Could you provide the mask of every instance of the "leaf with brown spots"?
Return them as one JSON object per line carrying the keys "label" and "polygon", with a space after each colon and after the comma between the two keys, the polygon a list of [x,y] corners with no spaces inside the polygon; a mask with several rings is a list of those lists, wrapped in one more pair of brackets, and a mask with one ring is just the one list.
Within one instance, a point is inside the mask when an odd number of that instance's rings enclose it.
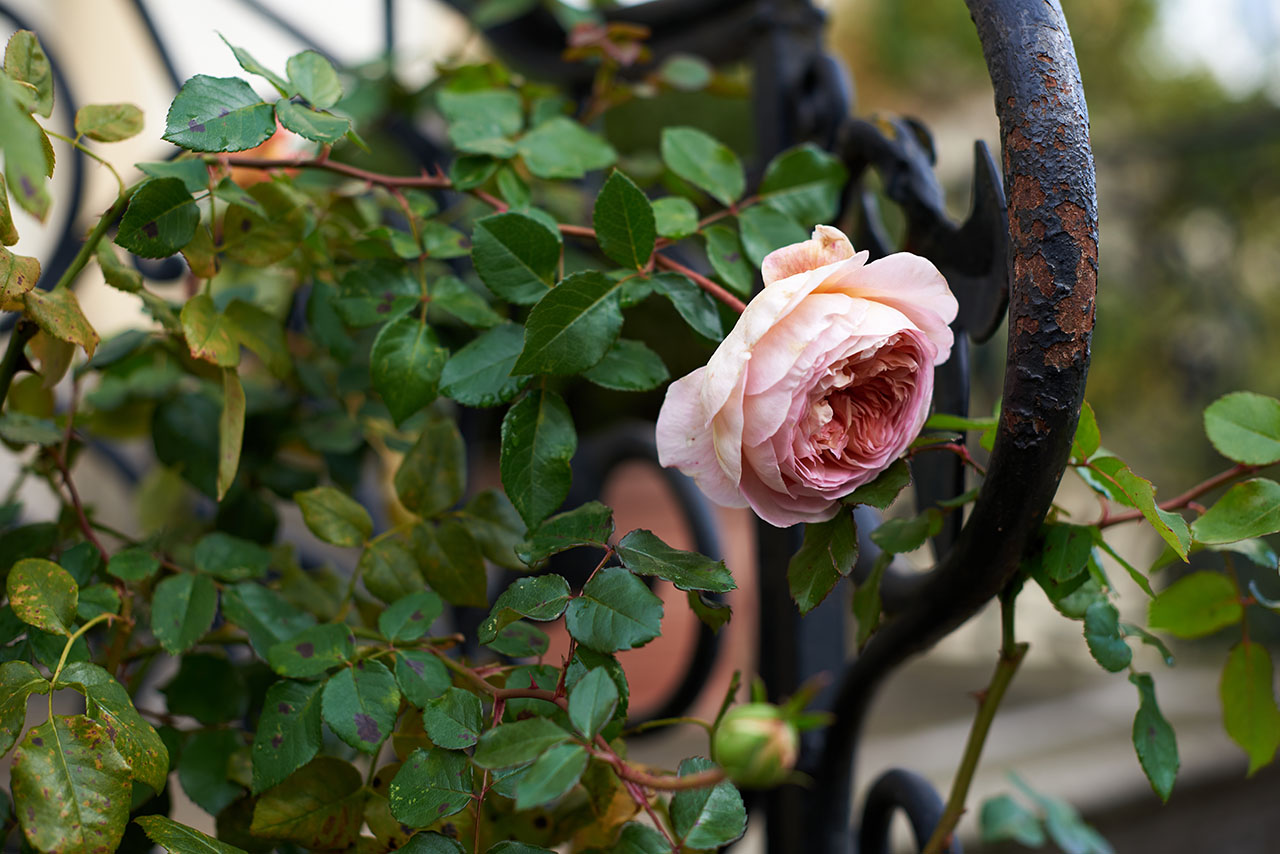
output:
{"label": "leaf with brown spots", "polygon": [[325,721],[333,731],[348,744],[363,752],[373,754],[394,729],[400,701],[399,689],[392,672],[377,660],[363,660],[353,666],[340,671],[330,678],[323,689],[322,712]]}
{"label": "leaf with brown spots", "polygon": [[34,849],[51,854],[106,854],[117,848],[128,820],[131,778],[129,765],[116,749],[106,728],[84,716],[58,716],[29,731],[15,752],[12,773],[14,808],[27,841]]}
{"label": "leaf with brown spots", "polygon": [[243,850],[209,836],[198,830],[188,827],[161,815],[138,816],[134,821],[141,826],[151,840],[171,854],[247,854]]}
{"label": "leaf with brown spots", "polygon": [[25,313],[52,337],[81,346],[89,357],[93,356],[100,338],[84,315],[74,294],[67,288],[58,288],[51,291],[30,290],[23,295]]}
{"label": "leaf with brown spots", "polygon": [[212,299],[206,294],[200,294],[187,301],[183,307],[180,319],[191,356],[225,367],[234,367],[240,363],[240,347],[233,324],[216,308]]}
{"label": "leaf with brown spots", "polygon": [[31,665],[24,661],[13,660],[0,664],[0,755],[7,753],[17,740],[24,724],[28,697],[33,693],[44,694],[49,692],[49,682]]}
{"label": "leaf with brown spots", "polygon": [[10,571],[6,584],[10,607],[22,622],[48,632],[69,636],[74,625],[78,600],[78,589],[74,578],[64,569],[51,561],[40,558],[27,558],[16,562]]}
{"label": "leaf with brown spots", "polygon": [[253,791],[258,793],[277,785],[316,756],[322,744],[320,684],[283,680],[273,684],[267,691],[252,749]]}
{"label": "leaf with brown spots", "polygon": [[124,687],[103,668],[88,662],[75,662],[66,666],[59,679],[58,688],[70,686],[85,694],[87,715],[103,726],[117,750],[130,766],[133,778],[149,786],[157,792],[163,789],[169,772],[169,756],[167,748],[154,728],[139,715]]}
{"label": "leaf with brown spots", "polygon": [[255,806],[251,830],[254,835],[270,839],[288,840],[306,848],[324,850],[342,850],[353,844],[363,822],[363,809],[366,796],[360,773],[350,763],[331,757],[320,757],[262,795]]}
{"label": "leaf with brown spots", "polygon": [[[6,248],[0,246],[0,304],[11,306],[15,309],[21,308],[21,296],[33,289],[37,283],[41,272],[41,266],[36,258],[14,254]],[[6,208],[0,210],[0,228],[3,227],[2,216],[8,212]],[[0,195],[5,191],[0,184]]]}

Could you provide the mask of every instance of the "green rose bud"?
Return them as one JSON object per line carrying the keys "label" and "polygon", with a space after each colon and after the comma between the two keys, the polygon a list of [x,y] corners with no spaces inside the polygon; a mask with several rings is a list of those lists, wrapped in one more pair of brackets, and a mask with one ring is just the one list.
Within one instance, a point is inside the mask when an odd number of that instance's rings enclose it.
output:
{"label": "green rose bud", "polygon": [[797,759],[799,750],[799,738],[797,729],[781,708],[764,703],[748,703],[734,708],[727,712],[716,729],[712,741],[712,756],[734,783],[749,787],[766,787],[781,783],[787,778]]}

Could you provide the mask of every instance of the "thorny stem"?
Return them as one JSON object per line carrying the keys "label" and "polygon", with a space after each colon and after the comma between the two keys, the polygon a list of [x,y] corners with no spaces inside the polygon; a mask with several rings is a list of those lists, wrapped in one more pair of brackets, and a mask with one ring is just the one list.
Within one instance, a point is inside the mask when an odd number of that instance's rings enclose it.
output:
{"label": "thorny stem", "polygon": [[981,702],[972,726],[961,762],[952,784],[950,795],[943,814],[921,854],[941,854],[951,837],[955,827],[965,810],[965,802],[990,728],[1002,699],[1028,649],[1028,644],[1016,642],[1013,631],[1013,609],[1016,590],[1008,588],[1000,596],[1002,619],[1002,644],[997,665],[987,688],[980,694]]}
{"label": "thorny stem", "polygon": [[[1160,509],[1170,511],[1192,506],[1196,498],[1236,478],[1249,475],[1266,466],[1238,464],[1203,481],[1180,495],[1158,505]],[[1136,509],[1113,515],[1108,514],[1104,504],[1104,514],[1096,524],[1099,528],[1103,528],[1143,518],[1142,510]]]}

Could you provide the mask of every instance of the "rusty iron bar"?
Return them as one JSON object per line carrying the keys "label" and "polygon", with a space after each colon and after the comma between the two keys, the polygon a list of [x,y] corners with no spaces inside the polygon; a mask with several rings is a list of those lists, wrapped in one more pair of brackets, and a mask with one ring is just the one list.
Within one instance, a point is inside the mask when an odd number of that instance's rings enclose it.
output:
{"label": "rusty iron bar", "polygon": [[921,586],[914,602],[883,627],[843,674],[833,722],[812,773],[815,781],[802,798],[809,810],[790,852],[843,852],[851,850],[851,805],[856,747],[869,703],[882,679],[911,655],[924,651],[974,615],[1013,578],[1050,505],[1066,463],[1083,398],[1094,315],[1097,269],[1097,209],[1087,110],[1072,42],[1059,0],[966,0],[976,25],[992,81],[1001,128],[1004,182],[1008,196],[1011,292],[1008,347],[1001,420],[986,479],[958,541]]}

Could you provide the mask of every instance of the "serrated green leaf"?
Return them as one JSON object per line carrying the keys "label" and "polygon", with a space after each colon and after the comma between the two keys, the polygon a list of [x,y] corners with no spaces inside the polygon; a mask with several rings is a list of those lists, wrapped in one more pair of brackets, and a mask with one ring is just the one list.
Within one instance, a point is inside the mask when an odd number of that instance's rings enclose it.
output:
{"label": "serrated green leaf", "polygon": [[1270,654],[1264,646],[1245,639],[1231,649],[1220,680],[1220,697],[1223,708],[1223,722],[1227,733],[1249,756],[1249,774],[1270,763],[1280,743],[1280,712],[1277,708],[1273,685],[1273,670]]}
{"label": "serrated green leaf", "polygon": [[78,345],[83,348],[87,356],[92,357],[99,341],[99,336],[85,316],[74,293],[66,288],[56,288],[50,291],[31,290],[23,294],[23,302],[26,313],[43,331],[56,340]]}
{"label": "serrated green leaf", "polygon": [[1199,571],[1183,577],[1158,594],[1149,606],[1148,623],[1151,628],[1163,630],[1181,638],[1192,639],[1210,634],[1241,621],[1243,612],[1238,593],[1230,579],[1218,573],[1207,571]]}
{"label": "serrated green leaf", "polygon": [[791,595],[802,614],[808,613],[827,597],[842,577],[847,576],[856,562],[858,554],[857,531],[852,511],[843,510],[827,522],[805,525],[803,543],[788,563],[787,576]]}
{"label": "serrated green leaf", "polygon": [[302,512],[304,521],[311,532],[324,541],[334,545],[347,547],[360,546],[373,532],[373,522],[365,508],[348,496],[333,487],[323,486],[294,494],[294,499]]}
{"label": "serrated green leaf", "polygon": [[4,72],[11,80],[27,84],[31,87],[33,98],[29,109],[46,118],[50,118],[54,102],[54,81],[51,63],[34,33],[28,30],[18,30],[11,35],[6,46],[4,61]]}
{"label": "serrated green leaf", "polygon": [[451,678],[445,665],[434,655],[428,652],[400,650],[396,652],[395,665],[395,676],[402,693],[407,700],[418,708],[423,708],[429,700],[442,694],[451,684]]}
{"label": "serrated green leaf", "polygon": [[605,668],[599,667],[591,670],[575,684],[569,693],[568,712],[570,720],[577,731],[590,740],[596,736],[613,717],[618,705],[619,692],[611,677]]}
{"label": "serrated green leaf", "polygon": [[618,338],[600,361],[582,373],[583,377],[595,384],[605,388],[621,391],[647,391],[658,387],[667,381],[670,375],[660,356],[642,342]]}
{"label": "serrated green leaf", "polygon": [[264,577],[271,564],[272,557],[270,552],[257,544],[217,530],[204,536],[196,543],[193,555],[194,565],[197,571],[211,575],[224,581],[235,582]]}
{"label": "serrated green leaf", "polygon": [[405,456],[395,474],[394,485],[401,503],[410,511],[424,517],[434,516],[450,508],[460,500],[465,489],[466,452],[462,438],[453,419],[446,417],[433,417],[428,419],[414,445]]}
{"label": "serrated green leaf", "polygon": [[189,150],[209,152],[239,151],[255,147],[268,139],[276,130],[272,106],[264,102],[245,81],[238,78],[217,78],[205,75],[196,75],[185,82],[169,108],[164,139]]}
{"label": "serrated green leaf", "polygon": [[572,418],[564,402],[556,393],[535,388],[509,409],[503,421],[501,431],[500,470],[502,483],[509,498],[529,527],[535,527],[557,509],[568,494],[572,472],[570,462],[577,447],[577,437]]}
{"label": "serrated green leaf", "polygon": [[722,225],[713,225],[704,229],[702,233],[706,243],[706,253],[716,274],[730,290],[744,298],[750,295],[754,282],[755,272],[747,262],[738,234],[732,229]]}
{"label": "serrated green leaf", "polygon": [[1072,457],[1081,460],[1086,460],[1091,457],[1100,449],[1100,433],[1094,412],[1091,406],[1086,402],[1083,403],[1072,446]]}
{"label": "serrated green leaf", "polygon": [[309,140],[329,144],[336,143],[343,139],[352,128],[351,119],[326,112],[315,110],[294,102],[282,99],[276,102],[274,106],[276,117],[284,128]]}
{"label": "serrated green leaf", "polygon": [[220,32],[219,37],[231,50],[241,68],[246,72],[265,78],[283,97],[291,94],[288,82],[277,74],[271,71],[261,64],[247,51],[230,43]]}
{"label": "serrated green leaf", "polygon": [[375,538],[368,543],[362,553],[357,568],[366,589],[383,602],[391,603],[422,590],[425,580],[414,556],[408,547],[391,532]]}
{"label": "serrated green leaf", "polygon": [[286,72],[291,86],[312,105],[319,109],[327,109],[337,103],[344,93],[337,74],[330,61],[314,50],[306,50],[290,57],[286,63]]}
{"label": "serrated green leaf", "polygon": [[487,581],[483,553],[475,539],[464,524],[456,518],[447,518],[434,528],[428,523],[417,526],[413,531],[412,549],[430,588],[452,604],[473,607],[487,607]]}
{"label": "serrated green leaf", "polygon": [[415,834],[402,846],[397,850],[403,854],[465,854],[465,848],[456,840],[435,832],[420,832]]}
{"label": "serrated green leaf", "polygon": [[600,361],[618,336],[623,321],[619,301],[619,283],[596,271],[571,274],[538,301],[530,313],[526,323],[524,347],[513,368],[516,373],[567,375],[585,371]]}
{"label": "serrated green leaf", "polygon": [[1118,672],[1128,667],[1132,657],[1132,652],[1125,640],[1119,626],[1119,613],[1109,601],[1099,601],[1091,604],[1085,612],[1083,632],[1089,649],[1096,661],[1105,669],[1111,672]]}
{"label": "serrated green leaf", "polygon": [[[746,814],[741,795],[729,781],[723,781],[710,788],[680,791],[672,797],[670,805],[672,828],[683,845],[692,849],[714,849],[727,844],[741,837],[746,827]],[[701,756],[682,760],[678,770],[680,777],[717,767],[714,763]]]}
{"label": "serrated green leaf", "polygon": [[723,326],[717,305],[714,299],[682,274],[664,273],[652,277],[655,289],[670,300],[672,304],[691,329],[711,341],[718,342],[724,337]]}
{"label": "serrated green leaf", "polygon": [[841,194],[848,176],[847,170],[840,159],[809,142],[782,152],[773,158],[766,168],[758,193],[762,204],[784,213],[805,226],[831,222],[837,213]]}
{"label": "serrated green leaf", "polygon": [[207,189],[210,182],[208,168],[202,159],[192,158],[150,162],[141,162],[134,165],[143,173],[154,178],[176,178],[181,181],[188,192],[193,194]]}
{"label": "serrated green leaf", "polygon": [[223,406],[219,424],[219,448],[216,498],[221,501],[234,482],[239,466],[243,438],[246,409],[245,393],[235,368],[226,368],[223,372]]}
{"label": "serrated green leaf", "polygon": [[269,649],[267,658],[273,669],[283,676],[306,678],[321,675],[331,668],[349,661],[354,657],[354,638],[349,628],[342,624],[329,623],[308,628],[274,645]]}
{"label": "serrated green leaf", "polygon": [[537,177],[549,179],[575,179],[583,177],[587,172],[608,167],[616,161],[617,153],[611,145],[573,120],[562,116],[555,116],[545,121],[523,136],[517,143],[517,150],[531,173]]}
{"label": "serrated green leaf", "polygon": [[282,680],[274,683],[267,690],[255,733],[252,749],[252,789],[256,793],[271,789],[316,757],[322,745],[321,684]]}
{"label": "serrated green leaf", "polygon": [[584,587],[580,596],[570,602],[565,615],[567,630],[579,643],[599,652],[610,652],[642,646],[659,635],[663,608],[662,600],[654,594],[635,575],[620,567],[610,567],[597,572]]}
{"label": "serrated green leaf", "polygon": [[856,587],[853,597],[852,609],[857,624],[856,643],[860,650],[878,627],[883,608],[880,592],[880,586],[893,556],[888,553],[882,553],[877,559],[868,578]]}
{"label": "serrated green leaf", "polygon": [[131,781],[129,765],[116,749],[107,728],[83,715],[55,717],[29,731],[14,753],[11,780],[15,811],[28,844],[39,851],[67,854],[95,854],[100,851],[113,851],[120,841],[128,819]]}
{"label": "serrated green leaf", "polygon": [[1171,792],[1180,763],[1174,730],[1160,711],[1155,694],[1154,682],[1149,674],[1133,672],[1128,679],[1138,688],[1140,705],[1133,722],[1132,738],[1139,761],[1154,790],[1166,803]]}
{"label": "serrated green leaf", "polygon": [[511,767],[532,761],[548,749],[571,738],[571,734],[549,719],[541,717],[534,717],[500,725],[484,733],[480,738],[473,759],[477,766],[490,769]]}
{"label": "serrated green leaf", "polygon": [[0,174],[0,245],[11,246],[19,241],[19,235],[13,220],[8,198],[8,192],[3,174]]}
{"label": "serrated green leaf", "polygon": [[234,367],[240,363],[240,347],[234,328],[225,315],[217,310],[211,297],[202,292],[184,303],[180,316],[185,338],[192,356],[223,367]]}
{"label": "serrated green leaf", "polygon": [[184,652],[196,643],[211,627],[217,608],[217,589],[209,576],[180,573],[164,579],[156,586],[152,606],[151,625],[153,633],[164,649],[172,655]]}
{"label": "serrated green leaf", "polygon": [[593,210],[593,223],[597,241],[607,257],[624,266],[639,269],[645,266],[653,252],[656,235],[656,224],[654,211],[646,195],[622,172],[615,170],[607,179],[596,198]]}
{"label": "serrated green leaf", "polygon": [[567,512],[555,515],[542,522],[517,548],[517,554],[522,562],[531,567],[538,565],[552,555],[579,546],[607,546],[614,529],[612,509],[594,500]]}
{"label": "serrated green leaf", "polygon": [[51,561],[40,558],[25,558],[15,563],[9,571],[6,583],[6,591],[12,611],[22,622],[48,632],[69,636],[75,623],[78,594],[78,587],[73,577],[64,569]]}
{"label": "serrated green leaf", "polygon": [[168,710],[173,715],[190,716],[209,727],[244,717],[248,703],[248,693],[242,672],[224,656],[205,653],[191,653],[182,657],[178,672],[162,689]]}
{"label": "serrated green leaf", "polygon": [[237,340],[261,359],[268,370],[278,378],[286,378],[292,370],[292,359],[289,353],[283,326],[280,320],[253,304],[238,299],[230,302],[226,307],[223,314]]}
{"label": "serrated green leaf", "polygon": [[182,789],[188,798],[211,816],[215,816],[244,795],[245,788],[231,778],[232,757],[243,747],[243,741],[239,733],[224,729],[198,731],[191,735],[182,747],[178,757],[177,770]]}
{"label": "serrated green leaf", "polygon": [[478,220],[475,224],[471,256],[476,272],[487,287],[501,298],[521,304],[534,304],[549,290],[560,258],[561,246],[559,235],[551,231],[540,221],[521,213],[504,212]]}
{"label": "serrated green leaf", "polygon": [[162,815],[144,815],[135,818],[134,822],[141,826],[151,840],[171,854],[248,854],[244,850],[219,840],[193,828],[188,827]]}
{"label": "serrated green leaf", "polygon": [[909,552],[922,546],[931,537],[935,535],[942,529],[942,514],[935,508],[930,508],[923,513],[913,518],[888,520],[870,534],[872,541],[886,552],[895,554]]}
{"label": "serrated green leaf", "polygon": [[1223,544],[1266,535],[1280,531],[1280,483],[1264,478],[1254,478],[1234,485],[1191,526],[1191,532],[1197,541],[1208,544]]}
{"label": "serrated green leaf", "polygon": [[1219,398],[1206,408],[1204,414],[1205,431],[1214,447],[1226,457],[1240,463],[1252,465],[1266,465],[1280,460],[1280,400],[1264,395],[1251,392],[1235,392]]}
{"label": "serrated green leaf", "polygon": [[374,754],[393,731],[399,708],[400,698],[399,688],[391,671],[378,660],[365,659],[337,672],[326,682],[322,695],[322,715],[329,728],[349,745],[365,753]]}
{"label": "serrated green leaf", "polygon": [[443,603],[439,596],[429,590],[420,590],[396,600],[378,616],[378,627],[383,637],[392,642],[406,642],[415,640],[426,634],[432,624],[443,612]]}
{"label": "serrated green leaf", "polygon": [[466,755],[460,752],[434,748],[415,750],[405,761],[390,784],[389,795],[390,810],[396,819],[411,827],[425,827],[459,812],[468,806],[472,799],[472,772]]}
{"label": "serrated green leaf", "polygon": [[380,323],[401,315],[419,303],[422,297],[420,285],[409,273],[408,268],[401,263],[377,262],[365,262],[355,266],[340,278],[338,296],[333,305],[338,315],[349,326],[362,327]]}
{"label": "serrated green leaf", "polygon": [[313,850],[342,850],[354,844],[363,823],[364,806],[367,794],[359,771],[349,763],[333,757],[319,757],[278,785],[259,796],[254,806],[251,831],[254,836],[269,839],[285,840]]}
{"label": "serrated green leaf", "polygon": [[865,504],[881,510],[887,509],[896,499],[901,492],[911,481],[910,467],[904,459],[898,459],[871,481],[859,487],[842,499],[843,503],[850,505]]}
{"label": "serrated green leaf", "polygon": [[255,652],[265,660],[271,647],[277,643],[284,641],[315,624],[315,618],[290,604],[278,593],[254,582],[244,582],[224,589],[222,600],[222,613],[227,620],[246,631]]}
{"label": "serrated green leaf", "polygon": [[549,621],[557,619],[563,614],[571,598],[570,588],[563,577],[552,573],[543,576],[518,578],[499,595],[490,614],[477,628],[477,637],[481,644],[493,643],[503,628],[523,617],[538,621]]}
{"label": "serrated green leaf", "polygon": [[1175,513],[1163,510],[1156,504],[1154,488],[1149,481],[1136,475],[1119,458],[1105,457],[1091,462],[1089,467],[1106,481],[1120,490],[1127,504],[1137,508],[1167,543],[1185,560],[1191,541],[1191,535],[1185,520]]}
{"label": "serrated green leaf", "polygon": [[126,689],[101,667],[87,662],[74,662],[65,667],[60,675],[58,687],[73,686],[86,696],[86,715],[104,727],[117,751],[129,766],[133,777],[158,792],[164,788],[170,767],[168,751],[155,729],[139,715]]}
{"label": "serrated green leaf", "polygon": [[[503,323],[504,318],[493,309],[477,289],[452,276],[444,276],[434,281],[430,286],[431,308],[443,310],[476,329],[487,329]],[[461,232],[448,228],[448,235],[441,235],[442,241],[447,240],[457,251],[434,251],[429,239],[432,228],[428,224],[424,226],[424,242],[430,256],[444,259],[469,255],[469,248],[463,248],[460,244],[465,239]]]}
{"label": "serrated green leaf", "polygon": [[809,236],[808,230],[787,213],[762,205],[755,205],[738,214],[738,221],[741,244],[751,264],[758,267],[769,253],[779,248],[805,241]]}
{"label": "serrated green leaf", "polygon": [[624,536],[617,547],[618,557],[627,568],[637,575],[655,576],[670,582],[679,589],[687,591],[695,590],[722,593],[738,588],[722,560],[714,560],[702,554],[672,548],[651,532],[644,529],[636,529]]}
{"label": "serrated green leaf", "polygon": [[528,768],[516,788],[516,808],[520,810],[531,809],[547,804],[561,797],[576,785],[586,768],[590,757],[585,748],[578,744],[560,744],[549,749]]}
{"label": "serrated green leaf", "polygon": [[0,663],[0,756],[7,754],[16,742],[24,724],[28,697],[32,694],[47,694],[50,688],[49,683],[33,666],[24,661],[14,660]]}
{"label": "serrated green leaf", "polygon": [[22,208],[43,223],[53,203],[47,187],[47,180],[53,169],[49,158],[52,148],[44,131],[21,104],[27,90],[10,78],[0,75],[0,147],[5,157],[5,173],[8,189]]}
{"label": "serrated green leaf", "polygon": [[476,745],[483,727],[481,702],[477,696],[469,691],[450,687],[442,695],[427,702],[423,709],[423,725],[428,736],[437,747],[458,750],[469,748]]}
{"label": "serrated green leaf", "polygon": [[1074,525],[1057,524],[1047,526],[1041,560],[1044,571],[1055,581],[1064,582],[1073,578],[1085,569],[1089,559],[1094,539],[1094,528]]}
{"label": "serrated green leaf", "polygon": [[144,124],[144,118],[141,110],[135,105],[128,103],[86,105],[77,111],[74,122],[76,133],[100,142],[112,142],[131,138],[142,131]]}
{"label": "serrated green leaf", "polygon": [[741,196],[745,188],[745,176],[739,159],[731,150],[700,130],[689,127],[669,127],[663,129],[660,146],[662,161],[672,172],[708,193],[727,207]]}
{"label": "serrated green leaf", "polygon": [[440,379],[440,391],[465,406],[492,407],[511,400],[530,382],[530,376],[512,376],[511,372],[524,346],[524,333],[522,328],[512,323],[503,323],[485,332],[453,355],[444,366]]}
{"label": "serrated green leaf", "polygon": [[670,196],[653,201],[652,206],[657,234],[675,240],[682,239],[696,232],[698,228],[697,208],[688,200],[679,196]]}
{"label": "serrated green leaf", "polygon": [[116,614],[120,612],[121,602],[120,597],[113,585],[106,583],[96,583],[80,589],[77,610],[77,615],[81,621],[86,621],[105,613],[110,614]]}
{"label": "serrated green leaf", "polygon": [[545,654],[549,648],[550,640],[546,633],[532,625],[521,621],[516,621],[500,630],[495,639],[484,645],[498,654],[517,659],[539,657]]}

